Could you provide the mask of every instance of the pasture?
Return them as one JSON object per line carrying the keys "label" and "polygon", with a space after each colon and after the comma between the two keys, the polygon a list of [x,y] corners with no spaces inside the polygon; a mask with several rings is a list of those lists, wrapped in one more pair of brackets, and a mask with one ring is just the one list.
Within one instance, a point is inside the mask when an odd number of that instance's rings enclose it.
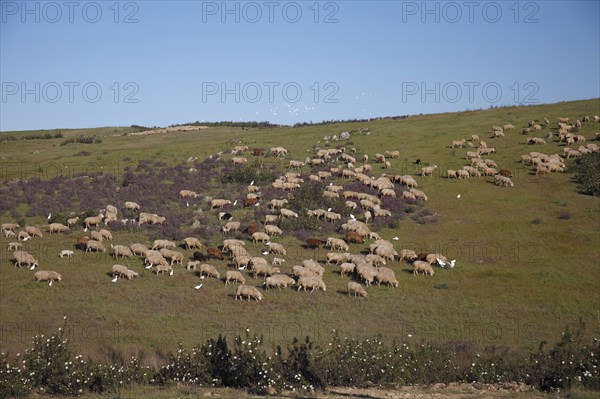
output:
{"label": "pasture", "polygon": [[[29,346],[32,334],[53,332],[68,318],[68,336],[79,351],[93,358],[108,359],[115,351],[142,357],[147,364],[158,365],[180,342],[189,347],[221,333],[231,337],[249,330],[263,336],[267,347],[286,344],[296,337],[310,336],[316,342],[328,340],[335,329],[343,337],[365,338],[379,336],[387,342],[462,341],[481,346],[506,346],[517,350],[536,348],[540,341],[555,341],[567,325],[585,323],[587,335],[598,334],[600,311],[600,198],[581,195],[571,173],[535,174],[535,169],[520,162],[521,155],[534,151],[562,154],[564,145],[554,137],[541,146],[524,145],[526,137],[545,137],[549,131],[556,131],[557,117],[568,117],[572,120],[600,114],[599,99],[536,106],[518,107],[304,126],[267,128],[211,127],[202,130],[151,135],[126,135],[135,129],[125,127],[61,130],[62,138],[25,140],[21,137],[44,132],[2,132],[0,138],[15,137],[0,144],[2,170],[0,222],[19,222],[41,227],[44,236],[20,242],[39,262],[39,270],[56,270],[63,278],[51,286],[33,281],[33,271],[13,266],[7,246],[17,237],[0,237],[0,350],[15,353]],[[225,222],[216,218],[220,209],[211,209],[205,197],[239,200],[237,205],[223,208],[244,226],[256,220],[262,232],[264,215],[270,213],[267,198],[289,198],[291,203],[298,190],[284,191],[271,188],[273,179],[289,170],[289,161],[314,157],[315,148],[335,148],[356,149],[357,167],[368,153],[373,175],[413,175],[429,201],[387,201],[394,218],[392,223],[382,218],[369,226],[399,251],[405,247],[420,252],[438,252],[458,261],[454,269],[435,267],[435,276],[413,276],[410,263],[395,261],[387,264],[398,278],[399,287],[370,285],[367,298],[348,297],[345,285],[354,278],[340,276],[336,265],[324,265],[327,249],[314,250],[302,247],[306,238],[344,237],[337,224],[305,218],[280,223],[285,234],[271,238],[288,249],[281,272],[288,273],[305,259],[317,259],[327,269],[323,277],[328,291],[296,292],[296,288],[261,290],[265,298],[261,302],[235,301],[236,287],[214,278],[203,279],[184,267],[195,251],[176,248],[187,256],[182,265],[175,265],[173,276],[156,274],[145,268],[141,257],[114,261],[109,245],[151,244],[153,239],[166,238],[181,244],[184,237],[196,236],[205,248],[220,246],[223,238],[244,238],[249,254],[260,257],[266,246],[252,243],[245,232],[224,234],[218,230]],[[135,218],[123,208],[124,201],[139,202],[143,211],[166,216],[163,227],[133,224],[100,226],[113,232],[105,253],[88,253],[73,248],[77,238],[85,233],[80,222],[69,233],[47,234],[48,217],[64,224],[70,213],[95,214],[110,203],[119,209],[119,218]],[[464,155],[472,148],[451,148],[452,140],[468,139],[475,133],[497,152],[486,156],[513,173],[514,188],[497,187],[490,176],[456,180],[446,178],[446,170],[469,164]],[[264,196],[257,207],[241,207],[250,179],[255,179]],[[234,167],[229,161],[234,145],[250,146],[247,166]],[[137,279],[112,281],[111,266],[117,262],[139,273]],[[251,149],[280,146],[290,150],[286,157],[252,156]],[[392,159],[389,170],[374,162],[375,154],[398,149],[401,157]],[[332,183],[378,193],[354,181],[335,176],[316,187],[323,188]],[[501,138],[490,138],[491,126],[511,123],[517,128]],[[600,124],[589,121],[577,131],[592,143]],[[545,117],[552,122],[528,136],[520,134],[531,119],[543,123]],[[223,276],[233,265],[228,257],[208,260]],[[335,158],[324,166],[300,168],[302,177],[343,163]],[[347,211],[340,200],[331,205],[347,219],[350,213],[363,221],[363,210]],[[181,188],[197,191],[201,197],[187,200],[177,197]],[[94,136],[98,143],[61,143],[80,136]],[[350,253],[366,252],[371,239],[362,244],[350,243]],[[421,166],[439,165],[432,177],[419,176]],[[349,139],[325,142],[324,137],[346,132],[350,132]],[[260,286],[264,278],[254,279],[244,270],[248,285]],[[62,249],[75,250],[72,259],[57,256]],[[318,197],[296,202],[297,206],[322,202]],[[202,223],[198,229],[191,229],[195,217]]]}

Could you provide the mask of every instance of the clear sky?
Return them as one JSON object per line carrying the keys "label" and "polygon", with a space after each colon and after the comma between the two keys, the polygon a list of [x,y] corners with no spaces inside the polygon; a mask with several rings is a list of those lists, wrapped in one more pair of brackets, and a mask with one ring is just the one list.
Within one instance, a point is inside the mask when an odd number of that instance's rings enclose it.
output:
{"label": "clear sky", "polygon": [[2,87],[0,130],[14,130],[133,125],[158,126],[197,121],[269,121],[278,124],[465,110],[501,105],[544,103],[600,97],[600,1],[328,1],[134,1],[126,2],[106,1],[0,1],[0,6],[0,79]]}

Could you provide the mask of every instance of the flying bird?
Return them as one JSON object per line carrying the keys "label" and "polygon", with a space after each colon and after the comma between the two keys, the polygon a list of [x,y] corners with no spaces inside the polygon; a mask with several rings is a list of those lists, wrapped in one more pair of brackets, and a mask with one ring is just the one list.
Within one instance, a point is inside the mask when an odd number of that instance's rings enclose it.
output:
{"label": "flying bird", "polygon": [[110,281],[114,283],[117,282],[118,278],[118,277],[116,274],[113,279]]}
{"label": "flying bird", "polygon": [[200,284],[194,287],[196,290],[197,290],[201,288],[203,284]]}

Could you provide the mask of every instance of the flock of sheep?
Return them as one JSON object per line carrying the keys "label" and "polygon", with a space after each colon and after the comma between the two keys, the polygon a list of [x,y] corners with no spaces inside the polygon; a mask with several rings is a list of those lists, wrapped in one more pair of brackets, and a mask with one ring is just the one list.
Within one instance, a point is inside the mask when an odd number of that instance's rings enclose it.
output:
{"label": "flock of sheep", "polygon": [[[222,279],[226,285],[239,283],[234,298],[261,301],[266,289],[293,287],[297,290],[326,291],[323,275],[327,270],[318,260],[306,259],[282,272],[288,250],[280,243],[271,241],[284,233],[279,224],[282,219],[299,217],[298,213],[288,208],[289,202],[285,197],[293,194],[305,181],[300,171],[306,166],[331,165],[327,170],[320,170],[307,176],[310,181],[330,181],[321,194],[327,199],[342,199],[350,212],[360,207],[364,211],[360,221],[353,215],[340,226],[341,237],[313,238],[307,240],[306,248],[328,247],[329,251],[322,262],[327,266],[334,264],[341,277],[350,275],[355,278],[347,283],[347,295],[368,296],[364,287],[374,283],[398,287],[399,283],[391,264],[395,262],[410,262],[414,275],[435,275],[434,267],[455,267],[455,262],[438,253],[417,253],[408,249],[396,250],[392,242],[383,239],[368,226],[374,219],[391,217],[391,210],[382,208],[382,198],[400,196],[405,199],[428,201],[426,193],[418,189],[416,177],[383,173],[378,177],[367,174],[373,171],[367,153],[357,160],[355,147],[347,151],[343,148],[325,149],[316,147],[313,156],[300,161],[290,159],[288,167],[295,170],[284,173],[270,184],[282,197],[268,202],[269,213],[264,220],[245,226],[222,208],[234,208],[239,202],[243,207],[260,206],[261,188],[252,183],[248,185],[246,197],[239,199],[207,198],[207,212],[218,212],[223,236],[235,232],[244,234],[244,239],[224,239],[219,247],[210,247],[202,254],[203,245],[197,237],[187,237],[180,243],[166,239],[155,240],[150,244],[110,245],[110,252],[115,260],[141,257],[145,268],[158,275],[167,274],[172,276],[176,266],[193,271],[202,279],[211,278]],[[105,242],[114,240],[112,233],[104,227],[114,220],[129,224],[132,220],[118,218],[119,210],[109,204],[96,215],[81,220],[75,214],[63,223],[51,223],[46,227],[49,234],[69,234],[79,225],[84,231],[76,239],[75,247],[86,252],[107,252]],[[586,138],[571,132],[590,120],[586,117],[570,126],[567,118],[559,118],[558,132],[549,132],[548,137],[556,136],[566,145],[563,156],[532,152],[521,157],[522,162],[536,167],[536,174],[565,171],[564,159],[599,150],[598,145],[590,143],[575,150],[570,145],[584,142]],[[507,169],[499,169],[495,161],[481,157],[497,152],[474,134],[469,142],[465,139],[451,141],[451,148],[477,147],[476,151],[467,151],[466,157],[471,163],[458,170],[447,170],[447,177],[459,179],[492,175],[496,186],[512,187],[511,174]],[[0,227],[6,237],[16,237],[18,241],[8,243],[16,267],[28,266],[33,271],[40,263],[22,248],[26,241],[43,238],[42,230],[34,225],[22,227],[15,223],[5,223]],[[138,225],[163,223],[166,217],[142,211],[138,203],[129,201],[122,204],[125,210],[136,212]],[[342,215],[327,209],[307,209],[306,216],[328,223],[340,222]],[[112,280],[138,278],[141,274],[118,263],[111,267]],[[400,157],[400,152],[391,150],[375,154],[374,159],[384,171],[390,168],[392,160]],[[231,162],[236,165],[248,162],[242,155],[251,150],[246,146],[236,146],[231,152]],[[63,280],[60,273],[42,270],[35,273],[34,280],[52,282]],[[366,190],[376,190],[377,195],[361,191],[345,190],[344,181],[359,181]],[[516,127],[511,124],[492,127],[492,138],[499,138]],[[373,240],[368,246],[368,254],[351,253],[349,244],[363,244],[367,240]],[[232,263],[223,274],[209,259],[225,260],[226,254]],[[527,134],[550,127],[546,118],[544,127],[531,121],[522,133]],[[273,147],[267,152],[278,159],[289,155],[285,147]],[[249,242],[266,246],[259,254],[251,254],[245,246]],[[185,200],[203,196],[191,190],[181,190],[178,197]],[[421,167],[421,177],[433,176],[437,170],[437,165]],[[74,256],[74,251],[66,248],[59,253],[60,258]],[[247,278],[257,279],[265,278],[259,285],[249,285]],[[529,138],[527,144],[543,144],[542,139]],[[190,256],[178,250],[178,246],[194,254]],[[254,148],[253,155],[262,154],[264,150]],[[195,220],[191,227],[199,227],[199,221]],[[193,287],[200,290],[203,283]]]}

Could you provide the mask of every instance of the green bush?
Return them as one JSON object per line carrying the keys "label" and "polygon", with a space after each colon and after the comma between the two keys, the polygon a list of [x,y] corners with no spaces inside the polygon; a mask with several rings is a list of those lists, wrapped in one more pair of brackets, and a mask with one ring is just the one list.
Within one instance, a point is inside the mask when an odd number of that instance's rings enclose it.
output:
{"label": "green bush", "polygon": [[592,154],[587,154],[575,159],[570,167],[570,171],[575,173],[575,177],[581,188],[582,193],[593,196],[600,196],[600,153],[590,153]]}

